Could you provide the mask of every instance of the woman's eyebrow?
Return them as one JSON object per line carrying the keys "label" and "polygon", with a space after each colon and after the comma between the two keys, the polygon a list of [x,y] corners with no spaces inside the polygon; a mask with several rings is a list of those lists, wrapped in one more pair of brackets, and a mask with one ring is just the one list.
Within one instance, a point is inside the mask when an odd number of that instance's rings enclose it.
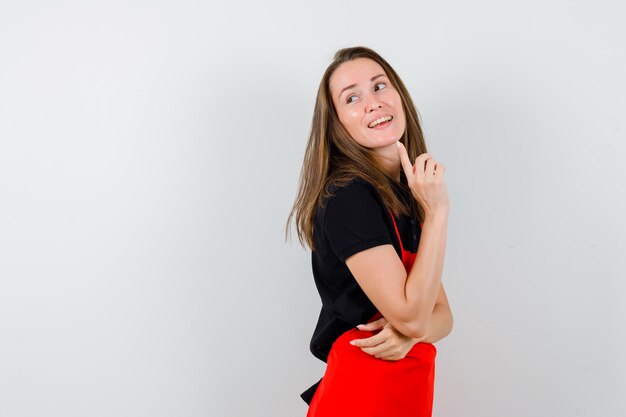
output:
{"label": "woman's eyebrow", "polygon": [[[342,89],[337,97],[339,99],[340,99],[343,92],[347,90],[356,86],[358,84],[352,84]],[[386,76],[386,74],[382,73],[384,74],[379,74],[371,78],[370,82],[382,76]]]}

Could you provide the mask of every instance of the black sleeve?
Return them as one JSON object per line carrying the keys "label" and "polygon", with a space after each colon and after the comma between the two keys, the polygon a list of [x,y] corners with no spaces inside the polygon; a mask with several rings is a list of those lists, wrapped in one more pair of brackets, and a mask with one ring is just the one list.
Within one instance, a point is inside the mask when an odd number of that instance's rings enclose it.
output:
{"label": "black sleeve", "polygon": [[386,213],[381,201],[374,195],[374,191],[368,185],[357,182],[352,182],[344,187],[338,188],[333,197],[328,200],[324,221],[324,232],[334,253],[343,263],[349,256],[366,249],[385,244],[392,244],[390,233],[385,220]]}

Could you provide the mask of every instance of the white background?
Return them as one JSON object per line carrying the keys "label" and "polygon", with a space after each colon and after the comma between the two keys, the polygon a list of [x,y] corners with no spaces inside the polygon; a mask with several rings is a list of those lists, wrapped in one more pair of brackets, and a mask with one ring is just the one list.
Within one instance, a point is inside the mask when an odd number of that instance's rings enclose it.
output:
{"label": "white background", "polygon": [[430,153],[445,164],[451,206],[444,279],[455,321],[452,334],[438,343],[434,417],[564,416],[611,417],[626,413],[626,302],[626,219],[626,81],[626,8],[621,1],[451,1],[377,2],[319,1],[299,4],[285,1],[217,3],[185,1],[0,2],[0,417],[169,416],[305,416],[307,406],[298,395],[322,376],[325,364],[313,357],[308,346],[321,304],[311,274],[310,253],[293,240],[284,242],[284,225],[295,196],[318,83],[336,49],[363,44],[381,53],[403,78],[420,113]]}

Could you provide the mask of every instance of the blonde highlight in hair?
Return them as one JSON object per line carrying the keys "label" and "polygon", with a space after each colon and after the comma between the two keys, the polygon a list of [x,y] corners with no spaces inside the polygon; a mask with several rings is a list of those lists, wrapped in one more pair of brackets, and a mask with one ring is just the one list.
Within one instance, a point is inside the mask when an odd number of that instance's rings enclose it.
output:
{"label": "blonde highlight in hair", "polygon": [[[330,186],[342,186],[354,179],[359,178],[373,185],[380,195],[386,207],[396,215],[408,214],[410,210],[394,191],[394,187],[408,190],[408,186],[387,174],[376,157],[374,151],[357,143],[348,133],[339,120],[330,92],[329,78],[341,64],[359,58],[368,58],[378,63],[384,70],[388,78],[399,93],[406,119],[406,128],[400,140],[406,148],[411,161],[421,154],[427,152],[418,114],[408,90],[394,69],[377,53],[371,49],[363,46],[339,49],[323,75],[318,88],[309,137],[304,156],[296,199],[287,220],[285,235],[287,239],[292,218],[295,214],[296,229],[300,243],[308,245],[314,251],[313,226],[315,216],[324,199],[332,195],[329,190]],[[424,211],[416,201],[418,220],[423,223]]]}

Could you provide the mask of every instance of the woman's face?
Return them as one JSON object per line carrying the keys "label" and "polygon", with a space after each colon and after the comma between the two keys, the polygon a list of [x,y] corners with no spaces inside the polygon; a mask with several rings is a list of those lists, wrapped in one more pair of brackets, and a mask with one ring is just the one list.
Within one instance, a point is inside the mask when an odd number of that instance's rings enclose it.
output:
{"label": "woman's face", "polygon": [[[378,148],[392,145],[401,138],[405,130],[406,121],[399,93],[391,83],[382,67],[376,62],[368,58],[358,58],[342,64],[334,71],[329,80],[329,86],[333,101],[339,120],[354,140],[363,146],[370,148]],[[391,117],[391,121],[383,121],[372,128],[371,123],[378,119]]]}

